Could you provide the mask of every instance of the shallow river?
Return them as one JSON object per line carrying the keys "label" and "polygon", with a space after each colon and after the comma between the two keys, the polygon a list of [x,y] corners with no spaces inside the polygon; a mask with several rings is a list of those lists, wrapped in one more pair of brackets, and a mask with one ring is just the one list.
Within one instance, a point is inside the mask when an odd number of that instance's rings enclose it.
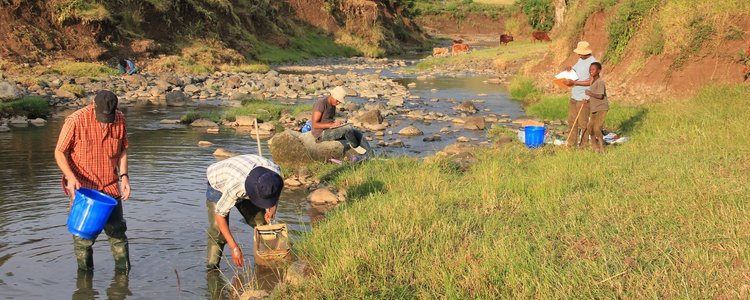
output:
{"label": "shallow river", "polygon": [[[92,277],[77,275],[71,235],[66,230],[67,203],[60,186],[61,174],[54,162],[53,151],[62,122],[62,117],[53,117],[46,127],[13,128],[11,133],[0,133],[0,298],[9,299],[125,299],[199,299],[212,298],[212,287],[223,286],[222,277],[204,272],[206,215],[205,202],[205,169],[216,160],[212,154],[216,147],[243,153],[257,153],[256,143],[247,135],[224,129],[220,134],[210,134],[177,125],[160,125],[158,120],[178,118],[187,108],[170,108],[157,115],[152,108],[129,108],[126,112],[130,145],[129,154],[132,196],[124,205],[125,217],[127,221],[132,270],[127,276],[116,275],[106,236],[100,235],[94,247],[95,272]],[[476,105],[481,109],[490,108],[494,114],[507,114],[513,117],[523,114],[519,104],[508,100],[499,86],[483,84],[481,78],[417,80],[417,88],[411,90],[413,94],[422,96],[422,101],[406,101],[406,107],[451,113],[452,104],[444,101],[430,102],[429,98],[478,99],[486,100]],[[311,229],[311,220],[321,215],[306,202],[304,190],[284,191],[281,201],[277,221],[289,224],[294,238]],[[425,155],[441,149],[460,135],[486,140],[486,132],[462,132],[444,135],[441,142],[423,143],[422,137],[402,138],[407,148],[375,148],[378,153],[396,155]],[[233,210],[229,225],[237,235],[247,258],[252,259],[251,228],[242,223],[240,214]],[[412,123],[430,135],[449,124],[445,122],[424,123],[402,119],[401,125],[388,129],[394,132]],[[271,270],[261,270],[256,276],[262,288],[271,289],[280,276]],[[227,277],[231,277],[234,271],[226,258],[221,264]],[[197,147],[198,140],[210,140],[216,145],[206,148]],[[405,85],[414,79],[400,79]],[[486,97],[476,97],[480,93],[487,93]],[[267,157],[270,152],[264,148]]]}

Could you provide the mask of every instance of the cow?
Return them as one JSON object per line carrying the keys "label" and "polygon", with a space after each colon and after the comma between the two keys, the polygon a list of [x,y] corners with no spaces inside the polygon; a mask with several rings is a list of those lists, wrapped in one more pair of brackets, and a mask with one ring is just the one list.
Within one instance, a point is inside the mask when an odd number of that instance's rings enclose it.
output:
{"label": "cow", "polygon": [[542,31],[536,31],[532,33],[532,37],[534,38],[534,41],[551,41],[551,40],[547,33]]}
{"label": "cow", "polygon": [[452,55],[458,55],[462,53],[468,53],[469,49],[469,46],[470,45],[461,43],[462,44],[453,44],[452,47]]}
{"label": "cow", "polygon": [[433,57],[438,57],[447,56],[449,53],[449,49],[447,48],[433,48]]}
{"label": "cow", "polygon": [[510,42],[514,40],[512,35],[506,34],[502,34],[500,37],[500,41],[501,43],[506,45]]}

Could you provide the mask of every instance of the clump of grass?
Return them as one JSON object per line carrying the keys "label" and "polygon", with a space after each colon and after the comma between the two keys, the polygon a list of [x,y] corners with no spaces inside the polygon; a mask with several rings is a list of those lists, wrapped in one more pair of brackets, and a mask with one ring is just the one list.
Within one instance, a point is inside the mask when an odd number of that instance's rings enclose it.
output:
{"label": "clump of grass", "polygon": [[180,117],[180,122],[184,124],[190,124],[196,120],[201,119],[207,119],[219,123],[222,119],[222,113],[215,111],[205,111],[201,112],[193,111],[189,111]]}
{"label": "clump of grass", "polygon": [[118,71],[116,69],[108,67],[99,63],[76,62],[65,61],[61,62],[58,62],[51,66],[51,71],[62,75],[80,77],[94,77],[94,78],[118,75]]}
{"label": "clump of grass", "polygon": [[83,86],[74,84],[65,84],[60,87],[61,90],[67,91],[74,94],[78,97],[80,97],[84,96],[86,92]]}
{"label": "clump of grass", "polygon": [[265,64],[243,64],[239,65],[223,65],[218,68],[223,71],[227,72],[248,73],[265,73],[270,71],[270,67]]}
{"label": "clump of grass", "polygon": [[430,57],[422,60],[414,66],[405,68],[406,72],[417,72],[439,67],[461,66],[469,61],[487,60],[492,63],[497,60],[507,62],[526,59],[543,53],[548,50],[549,46],[545,43],[519,42],[513,42],[506,46],[501,46],[490,48],[472,51],[466,54],[462,54],[457,56],[439,57],[438,58]]}
{"label": "clump of grass", "polygon": [[540,95],[540,91],[536,87],[533,80],[531,78],[520,76],[515,76],[513,78],[508,86],[509,94],[512,99],[516,100],[521,101],[527,104],[537,101]]}
{"label": "clump of grass", "polygon": [[36,96],[26,96],[17,100],[6,102],[0,102],[0,116],[8,117],[9,116],[18,115],[25,116],[30,119],[40,118],[44,118],[48,117],[51,111],[48,101],[44,98]]}
{"label": "clump of grass", "polygon": [[585,151],[568,151],[552,146],[530,151],[518,142],[501,148],[474,152],[480,162],[464,172],[444,172],[439,164],[408,158],[368,161],[353,168],[337,169],[328,181],[350,191],[353,198],[332,212],[295,246],[314,271],[303,284],[280,291],[283,298],[383,298],[521,299],[536,298],[713,298],[719,295],[746,297],[746,262],[750,260],[750,247],[741,225],[750,222],[746,200],[750,190],[750,151],[750,137],[743,134],[750,112],[744,108],[750,86],[720,86],[708,88],[692,99],[648,105],[648,113],[632,117],[640,120],[630,133],[631,141],[617,147],[608,147],[603,155]]}
{"label": "clump of grass", "polygon": [[254,116],[263,122],[275,121],[279,119],[282,111],[287,110],[294,115],[295,115],[301,111],[312,110],[312,105],[307,104],[287,105],[276,102],[254,99],[242,100],[242,106],[240,107],[229,108],[226,112],[226,118],[233,118],[237,116]]}
{"label": "clump of grass", "polygon": [[611,19],[607,26],[609,41],[607,49],[604,56],[604,60],[614,63],[618,63],[624,54],[625,50],[631,39],[640,29],[640,25],[646,15],[650,14],[651,10],[657,7],[660,1],[656,0],[626,0],[619,8],[615,17]]}
{"label": "clump of grass", "polygon": [[712,38],[715,33],[713,26],[706,20],[701,17],[692,20],[689,24],[690,31],[692,32],[693,38],[689,43],[683,46],[678,55],[671,66],[672,69],[681,69],[689,58],[699,51],[704,42]]}

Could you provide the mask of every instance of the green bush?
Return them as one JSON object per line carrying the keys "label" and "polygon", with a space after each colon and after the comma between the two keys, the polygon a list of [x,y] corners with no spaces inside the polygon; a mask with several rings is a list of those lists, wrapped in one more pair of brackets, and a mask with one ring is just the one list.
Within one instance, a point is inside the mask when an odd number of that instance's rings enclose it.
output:
{"label": "green bush", "polygon": [[664,39],[663,28],[658,24],[653,25],[643,46],[643,50],[644,54],[649,55],[657,55],[661,54],[664,50],[665,41]]}
{"label": "green bush", "polygon": [[555,22],[555,10],[551,0],[518,0],[518,3],[527,17],[529,24],[535,30],[547,32],[551,30]]}
{"label": "green bush", "polygon": [[508,85],[509,93],[512,99],[524,102],[524,103],[528,104],[537,100],[539,96],[539,91],[534,84],[533,80],[529,78],[520,76],[515,76]]}
{"label": "green bush", "polygon": [[630,40],[639,30],[644,17],[650,13],[660,2],[659,0],[626,0],[619,8],[615,17],[608,23],[607,28],[609,39],[609,43],[604,56],[604,60],[613,63],[618,63],[623,55]]}
{"label": "green bush", "polygon": [[30,119],[41,118],[46,118],[50,113],[51,109],[47,100],[44,98],[36,96],[26,96],[17,100],[9,102],[0,102],[0,116],[7,116],[18,115],[25,116]]}

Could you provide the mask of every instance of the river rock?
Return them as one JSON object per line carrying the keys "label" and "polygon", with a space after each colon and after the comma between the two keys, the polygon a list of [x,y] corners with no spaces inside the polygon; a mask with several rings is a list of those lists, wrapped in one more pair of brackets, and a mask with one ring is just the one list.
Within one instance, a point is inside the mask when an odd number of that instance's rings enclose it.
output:
{"label": "river rock", "polygon": [[218,148],[214,151],[213,155],[216,157],[221,158],[226,158],[233,157],[239,155],[239,153],[229,151],[223,148]]}
{"label": "river rock", "polygon": [[9,119],[9,123],[11,126],[18,127],[24,127],[28,126],[29,121],[26,117],[22,116],[15,116]]}
{"label": "river rock", "polygon": [[0,124],[0,132],[9,132],[10,130],[10,128],[4,124]]}
{"label": "river rock", "polygon": [[218,126],[219,125],[210,120],[206,119],[200,119],[193,121],[190,125],[190,126],[195,127],[206,127],[217,128]]}
{"label": "river rock", "polygon": [[188,97],[182,92],[180,91],[171,91],[166,94],[166,105],[169,106],[177,106],[175,107],[183,106],[187,104]]}
{"label": "river rock", "polygon": [[332,192],[326,188],[319,188],[312,192],[308,197],[309,201],[314,204],[333,203],[338,203],[338,197]]}
{"label": "river rock", "polygon": [[160,121],[160,124],[180,124],[181,122],[180,120],[176,119],[164,119]]}
{"label": "river rock", "polygon": [[423,134],[423,132],[418,128],[414,126],[407,126],[399,131],[398,133],[399,135],[410,136],[418,136]]}
{"label": "river rock", "polygon": [[437,135],[431,135],[433,136],[423,138],[423,142],[431,142],[440,141],[442,140],[441,136]]}
{"label": "river rock", "polygon": [[470,113],[476,113],[478,110],[474,104],[470,101],[465,101],[460,104],[454,107],[455,110]]}
{"label": "river rock", "polygon": [[470,144],[462,143],[456,143],[448,145],[442,151],[448,154],[455,154],[465,152],[471,152],[474,148],[474,146]]}
{"label": "river rock", "polygon": [[375,125],[379,124],[383,122],[383,118],[379,110],[372,110],[363,112],[349,120],[354,124],[360,124]]}
{"label": "river rock", "polygon": [[198,92],[200,92],[200,88],[195,85],[191,84],[186,86],[185,86],[183,90],[188,95],[192,95]]}
{"label": "river rock", "polygon": [[254,126],[256,121],[256,118],[251,116],[236,116],[235,121],[236,122],[238,126]]}
{"label": "river rock", "polygon": [[464,129],[471,130],[484,130],[485,128],[485,121],[484,117],[479,116],[477,117],[469,117],[465,118],[465,122],[463,126]]}
{"label": "river rock", "polygon": [[394,96],[396,97],[391,97],[387,103],[388,106],[395,107],[399,107],[403,106],[404,102],[404,101],[403,97]]}
{"label": "river rock", "polygon": [[45,126],[47,124],[47,120],[46,120],[42,118],[38,118],[28,121],[33,125],[37,127]]}
{"label": "river rock", "polygon": [[302,183],[298,180],[294,178],[287,178],[289,179],[285,179],[284,182],[285,186],[294,187],[298,187],[302,185]]}
{"label": "river rock", "polygon": [[77,97],[74,93],[61,89],[57,89],[56,91],[55,89],[54,95],[59,98],[74,99],[78,98]]}
{"label": "river rock", "polygon": [[15,100],[21,97],[22,96],[21,91],[17,89],[15,85],[8,82],[2,81],[0,81],[0,101],[10,101]]}
{"label": "river rock", "polygon": [[469,142],[470,140],[470,139],[464,136],[461,136],[456,139],[458,143],[459,142],[463,142],[461,143]]}
{"label": "river rock", "polygon": [[199,141],[198,144],[198,146],[204,147],[208,147],[213,145],[213,143],[209,141]]}
{"label": "river rock", "polygon": [[142,75],[140,74],[132,74],[134,75],[125,76],[123,77],[126,82],[130,85],[136,87],[143,87],[147,85],[148,83],[147,79]]}

